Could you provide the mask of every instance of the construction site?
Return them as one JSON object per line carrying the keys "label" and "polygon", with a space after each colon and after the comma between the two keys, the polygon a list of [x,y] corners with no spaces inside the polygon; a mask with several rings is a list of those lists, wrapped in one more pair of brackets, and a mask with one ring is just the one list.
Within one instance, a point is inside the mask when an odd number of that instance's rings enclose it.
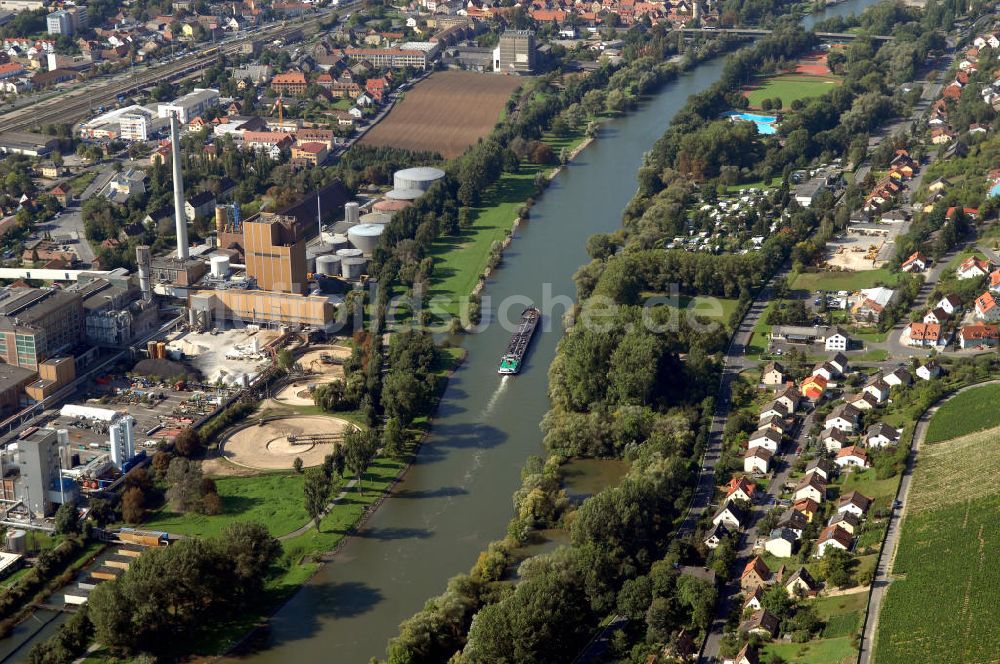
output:
{"label": "construction site", "polygon": [[851,271],[862,271],[880,268],[891,259],[895,251],[895,239],[901,232],[905,232],[905,224],[853,224],[844,232],[827,242],[825,264],[821,267]]}

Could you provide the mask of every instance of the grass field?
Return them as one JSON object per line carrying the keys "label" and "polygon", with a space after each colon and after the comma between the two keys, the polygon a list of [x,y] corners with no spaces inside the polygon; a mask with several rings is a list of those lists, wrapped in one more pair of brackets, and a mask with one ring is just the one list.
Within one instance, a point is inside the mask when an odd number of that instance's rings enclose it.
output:
{"label": "grass field", "polygon": [[[700,318],[720,321],[724,324],[728,324],[729,318],[735,310],[739,299],[708,296],[698,296],[692,297],[684,295],[679,295],[676,304],[665,302],[661,305],[673,308],[677,308],[682,312],[691,311]],[[648,292],[643,292],[641,296],[643,300],[651,300],[655,298],[668,297],[662,293]]]}
{"label": "grass field", "polygon": [[512,93],[520,86],[522,81],[516,76],[501,76],[460,71],[435,72],[406,92],[404,100],[362,138],[361,143],[370,145],[395,147],[418,151],[434,151],[449,159],[458,156],[479,139],[487,136],[493,128]]}
{"label": "grass field", "polygon": [[836,291],[843,290],[854,291],[875,286],[877,283],[891,286],[898,282],[899,275],[883,268],[882,269],[852,272],[826,272],[800,273],[791,285],[792,290],[805,290],[811,292],[819,289]]}
{"label": "grass field", "polygon": [[226,525],[236,521],[255,521],[265,524],[273,536],[281,536],[293,531],[308,521],[303,498],[304,475],[292,472],[279,472],[242,477],[228,477],[215,479],[224,510],[218,515],[209,516],[190,513],[175,513],[166,508],[152,515],[143,527],[182,535],[206,537],[219,535]]}
{"label": "grass field", "polygon": [[1000,617],[1000,603],[995,602],[1000,583],[1000,496],[995,495],[996,478],[1000,468],[1000,429],[991,429],[920,449],[892,572],[894,577],[881,611],[874,661],[878,664],[901,664],[918,661],[952,664],[996,661],[998,646],[996,625]]}
{"label": "grass field", "polygon": [[96,171],[90,170],[92,171],[87,171],[73,178],[67,182],[68,185],[72,194],[78,196],[93,182],[97,175]]}
{"label": "grass field", "polygon": [[[457,317],[487,264],[492,244],[505,238],[524,203],[534,193],[534,180],[537,173],[552,171],[554,165],[538,165],[524,162],[517,173],[503,173],[497,183],[484,192],[481,205],[473,209],[473,225],[454,236],[440,236],[434,241],[430,253],[435,262],[429,296],[441,299],[442,309],[450,315]],[[557,155],[564,148],[571,150],[580,145],[585,138],[582,132],[576,132],[569,136],[558,138],[547,134],[543,139]]]}
{"label": "grass field", "polygon": [[788,110],[793,101],[808,99],[824,95],[840,84],[839,78],[832,76],[816,76],[797,74],[785,74],[768,78],[744,93],[753,108],[759,109],[764,99],[781,98],[783,110]]}
{"label": "grass field", "polygon": [[769,655],[779,655],[784,661],[799,664],[846,664],[856,662],[857,658],[857,649],[853,646],[851,637],[840,637],[838,638],[816,640],[804,643],[776,643],[769,644],[763,648],[763,653]]}
{"label": "grass field", "polygon": [[1000,410],[996,405],[1000,395],[1000,384],[993,384],[970,389],[955,396],[943,404],[930,421],[925,439],[926,443],[934,443],[993,427],[1000,425]]}

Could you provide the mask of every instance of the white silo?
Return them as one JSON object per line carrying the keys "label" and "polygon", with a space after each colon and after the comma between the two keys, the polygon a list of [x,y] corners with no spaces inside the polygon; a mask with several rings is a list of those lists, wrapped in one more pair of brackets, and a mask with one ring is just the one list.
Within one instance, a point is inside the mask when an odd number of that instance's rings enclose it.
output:
{"label": "white silo", "polygon": [[338,233],[333,235],[330,239],[329,243],[331,247],[331,251],[335,253],[339,250],[349,248],[350,246],[349,240],[346,234],[342,234]]}
{"label": "white silo", "polygon": [[348,233],[348,237],[351,243],[365,255],[370,256],[378,245],[380,237],[384,231],[385,226],[381,224],[360,224],[349,229]]}
{"label": "white silo", "polygon": [[356,224],[359,222],[360,212],[360,205],[356,202],[352,201],[345,204],[345,221],[349,224]]}
{"label": "white silo", "polygon": [[364,257],[346,257],[341,260],[342,276],[346,279],[354,280],[360,278],[364,272],[367,261]]}
{"label": "white silo", "polygon": [[227,256],[218,255],[210,257],[210,270],[212,278],[223,279],[228,275],[230,267],[230,260]]}
{"label": "white silo", "polygon": [[342,260],[340,256],[328,254],[316,257],[316,273],[332,277],[341,275],[341,262]]}

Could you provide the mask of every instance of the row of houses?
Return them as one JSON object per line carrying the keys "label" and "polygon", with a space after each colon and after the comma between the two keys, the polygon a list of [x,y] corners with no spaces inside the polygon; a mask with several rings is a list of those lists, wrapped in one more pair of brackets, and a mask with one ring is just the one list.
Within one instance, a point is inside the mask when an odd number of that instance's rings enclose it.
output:
{"label": "row of houses", "polygon": [[890,163],[888,171],[884,177],[880,178],[866,198],[862,209],[867,213],[874,213],[884,209],[894,200],[902,190],[905,182],[911,180],[919,169],[919,162],[912,158],[906,149],[898,149]]}

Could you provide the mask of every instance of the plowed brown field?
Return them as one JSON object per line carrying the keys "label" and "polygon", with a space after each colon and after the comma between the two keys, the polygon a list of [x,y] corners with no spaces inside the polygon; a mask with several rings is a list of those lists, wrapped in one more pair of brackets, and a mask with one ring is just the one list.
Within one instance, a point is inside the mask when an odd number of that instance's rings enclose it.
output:
{"label": "plowed brown field", "polygon": [[460,155],[469,146],[490,133],[511,94],[522,82],[519,77],[460,71],[446,71],[433,74],[405,93],[404,100],[362,138],[361,143],[370,145],[395,147],[418,151],[435,151],[449,159]]}

